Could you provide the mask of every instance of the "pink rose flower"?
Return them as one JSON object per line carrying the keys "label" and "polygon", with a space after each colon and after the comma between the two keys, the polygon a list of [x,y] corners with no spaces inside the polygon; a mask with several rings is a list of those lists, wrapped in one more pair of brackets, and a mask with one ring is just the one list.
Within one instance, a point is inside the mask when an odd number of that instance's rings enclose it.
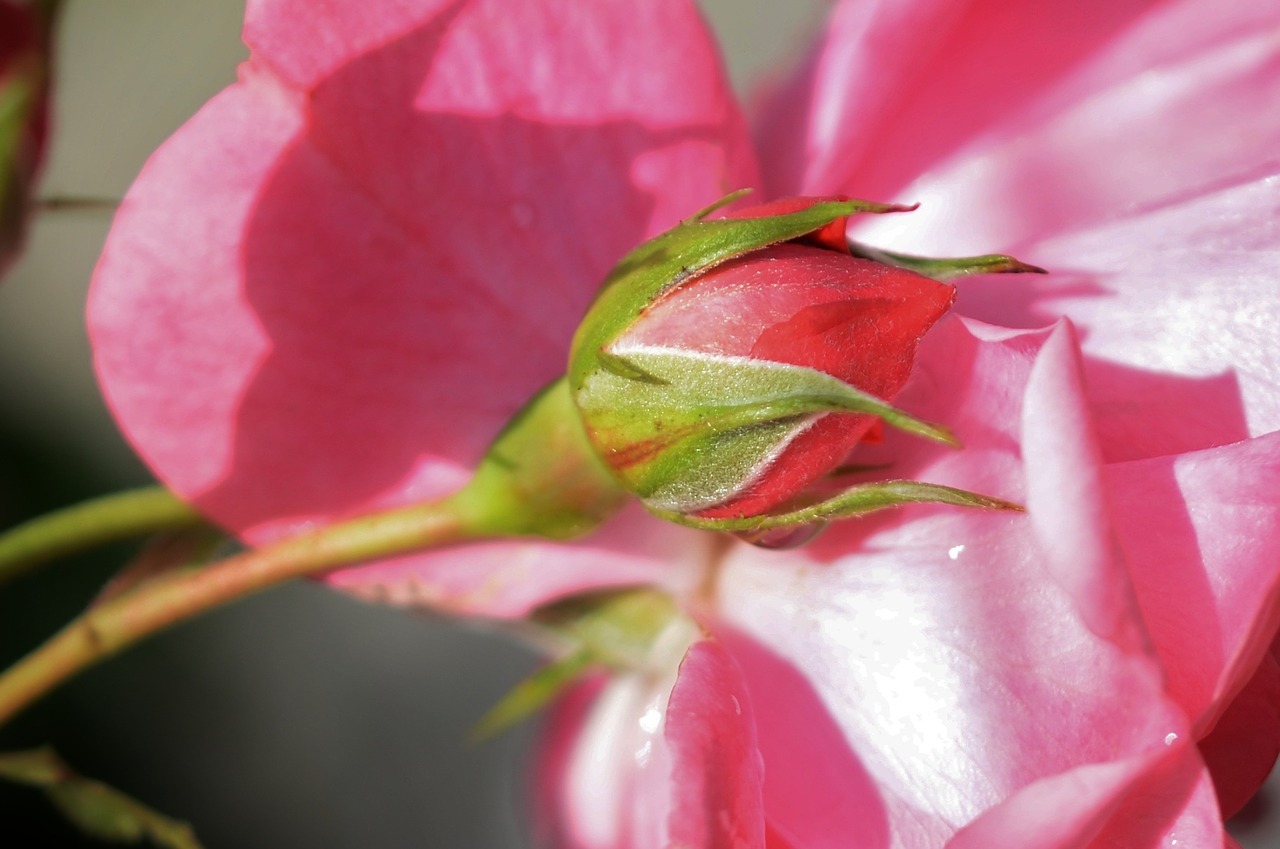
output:
{"label": "pink rose flower", "polygon": [[766,186],[774,193],[854,192],[860,196],[922,203],[912,216],[874,220],[855,235],[881,245],[941,256],[987,244],[1054,271],[1051,279],[1001,278],[961,288],[958,311],[1006,326],[1037,327],[1065,315],[1081,328],[1090,398],[1108,460],[1133,459],[1218,445],[1280,428],[1280,338],[1270,330],[1277,285],[1272,255],[1277,239],[1276,145],[1280,138],[1274,41],[1280,5],[1268,0],[1216,15],[1203,2],[1031,3],[1008,9],[999,1],[893,3],[844,0],[835,7],[827,30],[789,86],[777,94],[758,122]]}
{"label": "pink rose flower", "polygon": [[957,310],[926,337],[898,405],[952,427],[966,446],[959,452],[891,435],[864,458],[893,462],[894,474],[1013,498],[1027,515],[917,506],[838,526],[806,548],[781,554],[713,540],[630,511],[576,546],[516,540],[399,559],[331,575],[335,586],[394,602],[510,617],[568,592],[646,582],[676,593],[692,616],[654,649],[653,665],[571,693],[549,722],[538,808],[545,835],[567,846],[969,847],[1230,846],[1221,824],[1259,785],[1280,746],[1280,678],[1269,648],[1278,618],[1280,436],[1275,282],[1278,135],[1275,0],[1223,7],[1199,0],[1029,4],[843,1],[808,64],[763,112],[755,148],[695,10],[686,2],[554,4],[542,0],[326,4],[250,2],[244,35],[253,53],[238,82],[216,97],[153,156],[122,205],[95,276],[88,315],[102,387],[125,432],[163,481],[252,544],[372,509],[430,498],[456,489],[504,420],[540,385],[563,371],[570,338],[600,279],[628,249],[737,186],[764,184],[768,194],[837,194],[924,202],[922,210],[854,230],[858,240],[923,253],[1005,251],[1054,270],[1047,279],[963,280]]}
{"label": "pink rose flower", "polygon": [[1274,566],[1280,545],[1269,529],[1278,517],[1274,499],[1253,463],[1273,474],[1280,446],[1275,435],[1219,449],[1117,464],[1104,464],[1089,420],[1074,336],[1066,326],[1034,334],[947,321],[923,343],[917,374],[898,400],[928,416],[946,415],[967,447],[956,453],[890,434],[885,443],[897,474],[1004,493],[1027,504],[1028,516],[918,506],[834,526],[807,547],[784,553],[733,547],[689,607],[697,621],[677,646],[659,644],[651,667],[613,678],[588,706],[577,692],[552,717],[538,775],[540,824],[548,845],[580,847],[647,846],[1016,846],[1226,846],[1220,819],[1243,803],[1270,769],[1277,747],[1277,676],[1267,648],[1275,618]]}

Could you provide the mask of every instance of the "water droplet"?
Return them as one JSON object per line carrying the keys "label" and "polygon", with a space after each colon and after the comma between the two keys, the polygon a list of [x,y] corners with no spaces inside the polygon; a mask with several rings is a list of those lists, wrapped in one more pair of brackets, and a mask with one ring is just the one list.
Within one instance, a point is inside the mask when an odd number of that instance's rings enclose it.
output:
{"label": "water droplet", "polygon": [[773,550],[779,550],[796,548],[812,540],[826,527],[826,523],[815,523],[796,527],[774,529],[761,531],[739,532],[735,535],[741,539],[758,547]]}
{"label": "water droplet", "polygon": [[635,752],[634,759],[639,767],[643,767],[647,765],[652,753],[652,741],[647,741]]}
{"label": "water droplet", "polygon": [[741,715],[742,713],[741,705],[739,701],[736,696],[731,695],[731,699],[733,704],[736,715]]}
{"label": "water droplet", "polygon": [[643,714],[639,720],[640,727],[647,733],[651,734],[657,731],[661,723],[662,715],[660,711],[656,708],[650,708]]}
{"label": "water droplet", "polygon": [[1170,732],[1164,737],[1164,742],[1166,746],[1172,745],[1178,738],[1178,734]]}
{"label": "water droplet", "polygon": [[965,545],[961,544],[951,547],[948,551],[948,557],[953,561],[957,560],[962,552],[965,550]]}

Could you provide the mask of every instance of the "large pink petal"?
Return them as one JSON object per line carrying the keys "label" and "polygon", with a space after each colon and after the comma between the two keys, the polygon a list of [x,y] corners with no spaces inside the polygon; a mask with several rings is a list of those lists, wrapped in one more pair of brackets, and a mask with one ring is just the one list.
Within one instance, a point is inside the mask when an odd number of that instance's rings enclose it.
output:
{"label": "large pink petal", "polygon": [[884,802],[873,778],[863,766],[816,689],[817,683],[806,678],[800,669],[775,654],[765,646],[735,630],[722,628],[717,635],[731,652],[744,673],[757,720],[758,745],[764,761],[763,793],[770,849],[843,849],[851,845],[872,849],[890,846],[889,824]]}
{"label": "large pink petal", "polygon": [[928,66],[919,59],[937,49],[968,5],[954,0],[914,0],[908,3],[891,0],[862,0],[836,4],[821,40],[806,54],[806,60],[794,77],[769,94],[756,124],[766,186],[772,195],[821,194],[820,186],[841,186],[852,182],[845,178],[855,163],[880,143],[900,144],[868,131],[886,124],[908,92],[928,76]]}
{"label": "large pink petal", "polygon": [[1280,490],[1280,437],[1279,433],[1230,446],[1191,454],[1114,465],[1107,468],[1108,498],[1146,623],[1168,677],[1168,690],[1193,720],[1197,738],[1210,730],[1231,699],[1244,687],[1267,652],[1280,619]]}
{"label": "large pink petal", "polygon": [[536,822],[546,844],[568,849],[653,849],[671,845],[696,849],[765,849],[761,790],[762,766],[755,738],[755,722],[740,668],[721,643],[692,637],[679,626],[666,636],[678,638],[668,645],[659,644],[653,668],[616,674],[603,688],[596,684],[575,690],[559,702],[547,721],[537,763]]}
{"label": "large pink petal", "polygon": [[1107,458],[1119,461],[1225,444],[1280,427],[1280,284],[1275,273],[1280,247],[1280,200],[1273,176],[1190,197],[1182,202],[1033,244],[1019,252],[1054,271],[1048,277],[1019,286],[1003,280],[975,280],[961,290],[959,310],[991,320],[1025,327],[1064,314],[1079,324],[1089,360],[1088,378]]}
{"label": "large pink petal", "polygon": [[675,801],[669,822],[671,843],[691,849],[764,849],[764,818],[761,792],[762,770],[752,706],[740,667],[717,641],[703,641],[692,646],[682,662],[667,708],[665,735],[673,754],[672,778]]}
{"label": "large pink petal", "polygon": [[[1150,758],[1189,734],[1185,715],[1164,694],[1162,672],[1149,647],[1121,558],[1116,555],[1072,337],[1067,327],[1040,334],[1012,334],[951,322],[939,326],[923,345],[917,376],[898,399],[903,408],[952,424],[967,447],[955,452],[888,439],[885,449],[898,460],[893,473],[953,484],[1025,501],[1028,515],[917,507],[838,526],[806,549],[784,553],[735,549],[719,576],[717,603],[730,626],[760,641],[809,680],[840,736],[822,732],[803,752],[828,751],[827,764],[858,764],[822,770],[840,784],[826,795],[847,800],[847,813],[827,819],[835,825],[870,811],[869,846],[939,847],[959,829],[1038,783],[1092,765]],[[766,804],[773,827],[791,836],[822,831],[803,800],[783,800],[767,776],[790,754],[770,722],[787,720],[771,703],[790,698],[767,667],[742,660],[751,695],[758,707],[761,746],[766,762]],[[1120,768],[1125,780],[1090,796],[1061,793],[1063,821],[1115,803],[1146,768]],[[1171,796],[1150,814],[1173,821],[1186,803]],[[836,845],[837,831],[815,846]]]}
{"label": "large pink petal", "polygon": [[1211,772],[1224,818],[1234,816],[1255,795],[1273,769],[1280,751],[1280,667],[1273,654],[1264,657],[1252,677],[1219,717],[1211,732],[1198,742],[1202,755]]}
{"label": "large pink petal", "polygon": [[385,559],[374,564],[329,572],[325,581],[362,598],[379,603],[489,616],[518,617],[554,598],[611,587],[634,585],[658,586],[680,597],[693,593],[706,574],[714,540],[712,536],[663,522],[633,504],[620,516],[582,540],[553,546],[533,539],[471,544],[441,550],[426,558],[420,555]]}
{"label": "large pink petal", "polygon": [[736,185],[753,181],[751,154],[716,55],[695,10],[681,0],[637,5],[613,0],[563,10],[558,3],[406,0],[383,5],[253,3],[245,31],[254,53],[239,82],[214,99],[153,156],[122,205],[94,279],[88,319],[103,391],[127,435],[163,481],[226,526],[254,543],[373,508],[430,498],[455,487],[504,420],[539,386],[562,370],[571,332],[600,278],[625,250]]}
{"label": "large pink petal", "polygon": [[788,176],[775,188],[782,191],[844,191],[887,199],[908,197],[932,207],[930,229],[947,233],[925,245],[973,251],[973,238],[993,238],[1005,243],[1098,220],[1126,207],[1147,206],[1245,174],[1274,159],[1280,125],[1272,106],[1280,72],[1273,47],[1280,4],[1267,0],[1225,8],[1205,0],[1017,4],[990,0],[898,4],[863,0],[845,0],[836,10],[815,61],[797,77],[789,101],[810,104],[800,123],[765,114],[770,140],[790,131],[801,141],[765,148],[771,173]]}
{"label": "large pink petal", "polygon": [[[1274,255],[1280,241],[1274,176],[1280,172],[1280,111],[1274,108],[1280,73],[1274,46],[1280,24],[1280,3],[1273,0],[1224,7],[1204,0],[1069,4],[901,4],[927,13],[933,27],[904,62],[897,36],[881,32],[882,4],[847,0],[834,17],[817,64],[796,79],[792,101],[821,105],[801,126],[807,172],[782,180],[787,190],[839,191],[923,203],[913,215],[866,218],[858,237],[926,255],[1008,251],[1055,272],[1044,281],[970,281],[961,288],[960,312],[1007,326],[1038,326],[1065,314],[1081,327],[1107,458],[1124,459],[1205,448],[1280,428],[1280,349]],[[782,146],[768,149],[771,169],[794,160],[798,151]],[[784,122],[773,119],[769,131],[781,135]]]}
{"label": "large pink petal", "polygon": [[1083,765],[1031,784],[969,825],[947,844],[947,849],[989,849],[1000,845],[1022,849],[1107,849],[1111,847],[1228,847],[1212,784],[1194,746],[1185,741],[1172,741],[1166,751],[1157,750],[1107,763]]}
{"label": "large pink petal", "polygon": [[[574,809],[575,800],[572,796],[572,775],[581,765],[574,760],[582,738],[590,728],[593,713],[598,709],[600,696],[611,681],[602,673],[583,680],[559,697],[542,719],[539,738],[532,754],[532,767],[528,775],[527,811],[535,846],[562,849],[585,849],[612,838],[612,829],[602,828],[594,835],[590,828],[582,826]],[[601,800],[610,799],[622,785],[626,772],[604,771],[593,808],[604,805],[607,817],[615,812],[612,801],[607,805]]]}

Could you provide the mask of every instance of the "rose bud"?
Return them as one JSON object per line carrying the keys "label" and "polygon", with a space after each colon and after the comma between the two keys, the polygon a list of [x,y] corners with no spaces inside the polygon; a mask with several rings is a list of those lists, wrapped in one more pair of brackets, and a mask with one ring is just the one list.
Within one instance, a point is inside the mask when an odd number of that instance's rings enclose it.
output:
{"label": "rose bud", "polygon": [[955,442],[945,428],[919,421],[887,404],[909,378],[921,337],[950,309],[955,288],[907,269],[853,256],[844,237],[845,217],[856,212],[892,212],[905,208],[854,201],[794,199],[712,221],[702,213],[634,251],[610,274],[575,338],[569,369],[570,388],[593,447],[623,486],[661,516],[696,526],[748,532],[809,524],[908,501],[929,500],[980,506],[1010,505],[948,488],[902,481],[859,487],[830,500],[819,500],[815,485],[843,464],[850,451],[881,419],[890,425],[945,442]]}
{"label": "rose bud", "polygon": [[53,5],[0,0],[0,275],[18,251],[25,233],[32,188],[43,154],[47,135],[49,55]]}

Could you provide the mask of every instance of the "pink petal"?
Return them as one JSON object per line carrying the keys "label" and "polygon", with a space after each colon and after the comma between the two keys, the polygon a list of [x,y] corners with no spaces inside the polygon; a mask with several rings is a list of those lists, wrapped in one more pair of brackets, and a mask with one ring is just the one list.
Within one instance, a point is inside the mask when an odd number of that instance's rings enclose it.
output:
{"label": "pink petal", "polygon": [[[681,846],[690,849],[765,849],[760,787],[762,775],[751,706],[738,665],[718,641],[701,639],[691,643],[686,640],[659,647],[672,668],[668,671],[657,657],[653,669],[615,675],[606,685],[576,690],[560,702],[545,725],[537,772],[538,825],[545,843],[568,849]],[[681,661],[675,648],[688,647]]]}
{"label": "pink petal", "polygon": [[[828,750],[820,770],[838,784],[828,796],[850,800],[848,811],[829,820],[836,825],[869,811],[872,834],[886,833],[891,846],[939,846],[963,826],[1036,784],[1084,767],[1152,756],[1188,734],[1185,716],[1164,694],[1162,671],[1149,649],[1121,558],[1115,556],[1072,336],[1066,328],[1039,334],[1007,333],[951,321],[938,326],[922,347],[917,376],[898,398],[905,410],[952,424],[967,447],[955,452],[889,438],[885,449],[898,458],[893,473],[1025,500],[1029,515],[916,507],[835,527],[808,548],[785,553],[738,549],[731,552],[718,580],[717,606],[731,627],[768,646],[809,681],[839,735],[823,730],[802,751],[809,758]],[[789,835],[824,831],[809,806],[775,801],[769,776],[789,755],[773,725],[787,713],[772,706],[787,688],[764,666],[741,660],[758,710],[761,746],[766,762],[766,805],[773,828]],[[1084,798],[1065,794],[1062,818],[1087,817],[1108,799],[1118,803],[1124,781]],[[1172,821],[1186,802],[1156,801],[1153,815]],[[820,845],[838,845],[834,829]]]}
{"label": "pink petal", "polygon": [[683,660],[667,709],[665,738],[673,753],[672,783],[676,799],[670,821],[670,843],[692,849],[764,849],[764,821],[761,796],[762,764],[755,737],[755,723],[742,672],[723,646],[712,640],[694,644]]}
{"label": "pink petal", "polygon": [[766,186],[771,195],[820,194],[819,186],[848,185],[854,181],[844,179],[856,161],[883,139],[868,130],[885,124],[905,95],[927,72],[919,58],[936,49],[958,19],[964,5],[944,0],[914,0],[907,2],[866,0],[836,4],[821,40],[805,54],[807,60],[794,77],[769,96],[756,124]]}
{"label": "pink petal", "polygon": [[663,845],[672,802],[671,756],[662,733],[662,722],[679,660],[679,653],[647,674],[613,674],[602,684],[593,681],[558,701],[545,724],[535,766],[535,825],[544,845],[565,849],[646,849]]}
{"label": "pink petal", "polygon": [[1023,326],[1067,314],[1082,327],[1091,394],[1108,460],[1130,459],[1220,445],[1280,428],[1280,335],[1274,331],[1280,319],[1280,290],[1275,273],[1277,247],[1280,243],[1280,203],[1272,177],[1189,197],[1187,201],[1028,246],[1023,257],[1055,270],[1049,277],[1018,288],[1005,281],[982,280],[962,289],[958,310],[992,320]]}
{"label": "pink petal", "polygon": [[[809,169],[783,180],[782,190],[840,191],[923,204],[913,215],[866,218],[858,236],[875,244],[931,255],[1006,250],[1055,272],[1044,281],[970,281],[962,287],[959,311],[1007,326],[1038,326],[1065,314],[1081,327],[1106,457],[1128,459],[1219,445],[1280,428],[1280,355],[1274,253],[1280,240],[1274,184],[1280,146],[1280,112],[1273,107],[1280,77],[1274,46],[1280,12],[1277,0],[1222,7],[1203,1],[1036,5],[995,3],[883,5],[849,0],[836,11],[817,64],[797,78],[791,102],[816,104],[801,124]],[[892,15],[924,15],[934,29],[909,51],[882,28],[896,24]],[[777,173],[776,157],[795,159],[797,149],[780,146],[767,150]],[[768,125],[776,135],[785,131],[776,116]]]}
{"label": "pink petal", "polygon": [[1267,655],[1249,681],[1219,717],[1211,732],[1199,741],[1200,752],[1211,772],[1224,818],[1232,817],[1253,797],[1271,772],[1280,753],[1280,666],[1273,655]]}
{"label": "pink petal", "polygon": [[[597,701],[609,680],[607,675],[596,675],[584,680],[559,697],[542,719],[539,738],[532,757],[533,768],[529,772],[528,813],[535,845],[576,849],[593,845],[581,835],[574,835],[575,814],[572,808],[570,774],[581,735],[586,730]],[[602,795],[616,793],[614,783],[622,780],[624,773],[603,773],[611,780],[598,789]]]}
{"label": "pink petal", "polygon": [[890,845],[889,826],[885,806],[873,777],[865,769],[815,688],[817,682],[807,679],[801,670],[737,631],[718,629],[718,637],[730,650],[745,675],[756,717],[759,749],[764,759],[763,795],[771,849],[781,846],[797,849],[847,849],[851,835],[858,835],[857,845],[875,849]]}
{"label": "pink petal", "polygon": [[1280,618],[1280,497],[1275,485],[1280,476],[1280,433],[1223,448],[1109,466],[1106,477],[1109,502],[1147,627],[1168,677],[1168,690],[1193,720],[1197,736],[1203,736],[1255,671],[1268,649]]}
{"label": "pink petal", "polygon": [[602,275],[633,244],[753,177],[751,155],[717,58],[695,10],[685,2],[593,3],[566,14],[558,4],[405,0],[371,11],[357,4],[256,3],[251,8],[245,34],[255,52],[240,81],[213,100],[154,155],[123,203],[94,279],[88,318],[103,392],[129,438],[163,481],[218,521],[254,543],[369,509],[433,498],[457,486],[500,425],[540,385],[562,371],[571,332]]}
{"label": "pink petal", "polygon": [[[1023,234],[1044,234],[1103,218],[1124,207],[1148,206],[1246,174],[1274,158],[1280,123],[1271,106],[1280,70],[1272,48],[1279,5],[1271,0],[1225,8],[1203,0],[1025,4],[980,0],[963,4],[927,2],[899,4],[846,0],[836,10],[815,63],[801,73],[788,97],[811,105],[799,127],[766,114],[766,127],[800,135],[809,154],[804,172],[774,187],[776,191],[848,192],[883,199],[908,198],[923,202],[952,238],[970,252],[1020,242]],[[770,167],[796,158],[796,149],[765,147]],[[994,245],[974,247],[969,230],[1000,237]]]}
{"label": "pink petal", "polygon": [[583,540],[555,546],[531,539],[475,544],[442,550],[425,559],[419,555],[382,560],[377,563],[328,573],[326,583],[376,603],[451,611],[455,613],[518,618],[551,599],[611,587],[635,585],[658,586],[680,597],[693,593],[704,578],[714,541],[712,536],[676,526],[651,516],[636,504]]}
{"label": "pink petal", "polygon": [[1102,764],[1084,765],[1032,784],[979,818],[946,844],[948,849],[991,849],[996,846],[1023,849],[1049,849],[1123,847],[1127,849],[1155,849],[1168,846],[1217,847],[1228,846],[1212,785],[1193,745],[1175,741],[1169,749]]}

